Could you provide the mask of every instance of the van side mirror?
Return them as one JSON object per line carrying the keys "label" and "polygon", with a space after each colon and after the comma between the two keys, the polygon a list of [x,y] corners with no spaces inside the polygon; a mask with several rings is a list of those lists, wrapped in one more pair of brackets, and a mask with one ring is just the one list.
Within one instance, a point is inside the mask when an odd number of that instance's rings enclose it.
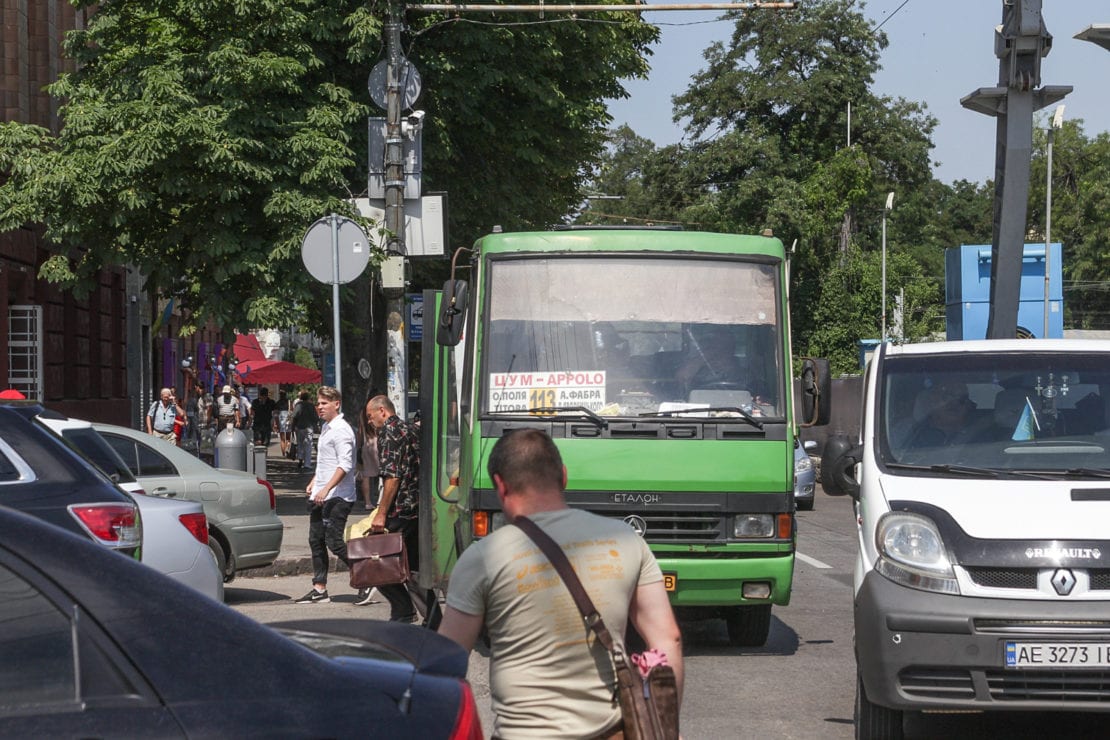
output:
{"label": "van side mirror", "polygon": [[819,426],[828,424],[831,416],[831,375],[829,362],[825,359],[802,358],[803,362],[801,378],[801,419],[799,423],[801,427]]}
{"label": "van side mirror", "polygon": [[821,461],[821,482],[823,490],[830,495],[850,495],[854,500],[859,498],[860,485],[855,476],[855,467],[862,457],[862,446],[854,443],[844,434],[829,437],[826,441]]}
{"label": "van side mirror", "polygon": [[440,314],[437,324],[436,342],[442,346],[456,346],[461,340],[464,328],[468,297],[468,287],[465,281],[451,279],[444,283]]}

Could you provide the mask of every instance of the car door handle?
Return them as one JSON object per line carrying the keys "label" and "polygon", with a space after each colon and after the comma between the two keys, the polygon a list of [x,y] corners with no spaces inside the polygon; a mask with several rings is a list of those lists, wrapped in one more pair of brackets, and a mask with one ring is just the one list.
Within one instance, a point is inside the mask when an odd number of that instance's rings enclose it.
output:
{"label": "car door handle", "polygon": [[151,493],[151,495],[163,497],[177,497],[177,492],[173,490],[169,489],[165,487],[160,487],[154,489]]}

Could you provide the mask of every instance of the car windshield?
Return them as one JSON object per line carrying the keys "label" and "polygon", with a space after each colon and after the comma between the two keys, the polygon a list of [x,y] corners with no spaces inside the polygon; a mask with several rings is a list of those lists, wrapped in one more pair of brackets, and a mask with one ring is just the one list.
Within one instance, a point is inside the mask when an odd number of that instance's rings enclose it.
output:
{"label": "car windshield", "polygon": [[493,261],[490,268],[488,325],[484,329],[484,413],[559,413],[560,408],[581,416],[583,408],[600,416],[634,416],[674,412],[687,417],[783,417],[783,353],[778,279],[775,265],[724,259],[566,256]]}
{"label": "car windshield", "polygon": [[927,355],[907,355],[885,359],[878,423],[880,454],[884,463],[972,475],[1021,473],[1086,477],[1106,475],[1110,433],[1107,401],[1110,397],[1110,367],[1104,354],[1022,352]]}

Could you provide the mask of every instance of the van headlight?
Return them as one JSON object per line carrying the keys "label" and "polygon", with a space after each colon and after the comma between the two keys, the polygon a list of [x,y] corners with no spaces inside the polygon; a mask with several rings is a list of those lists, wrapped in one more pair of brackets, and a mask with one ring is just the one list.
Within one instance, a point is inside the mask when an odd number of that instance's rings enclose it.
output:
{"label": "van headlight", "polygon": [[931,520],[921,515],[901,512],[891,512],[881,517],[876,534],[876,543],[879,554],[876,570],[892,581],[915,589],[951,594],[959,594],[959,589],[951,563],[939,531]]}

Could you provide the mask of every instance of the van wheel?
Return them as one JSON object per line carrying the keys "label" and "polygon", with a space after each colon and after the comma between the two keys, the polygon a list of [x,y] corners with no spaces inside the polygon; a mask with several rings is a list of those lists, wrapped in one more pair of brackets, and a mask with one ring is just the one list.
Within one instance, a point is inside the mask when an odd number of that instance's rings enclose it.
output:
{"label": "van wheel", "polygon": [[855,706],[855,736],[857,740],[903,740],[903,712],[899,710],[894,710],[874,704],[867,698],[862,680],[857,669],[857,686]]}
{"label": "van wheel", "polygon": [[771,604],[761,604],[763,605],[731,607],[725,617],[729,640],[731,645],[739,647],[757,647],[765,644],[769,636],[771,609]]}

